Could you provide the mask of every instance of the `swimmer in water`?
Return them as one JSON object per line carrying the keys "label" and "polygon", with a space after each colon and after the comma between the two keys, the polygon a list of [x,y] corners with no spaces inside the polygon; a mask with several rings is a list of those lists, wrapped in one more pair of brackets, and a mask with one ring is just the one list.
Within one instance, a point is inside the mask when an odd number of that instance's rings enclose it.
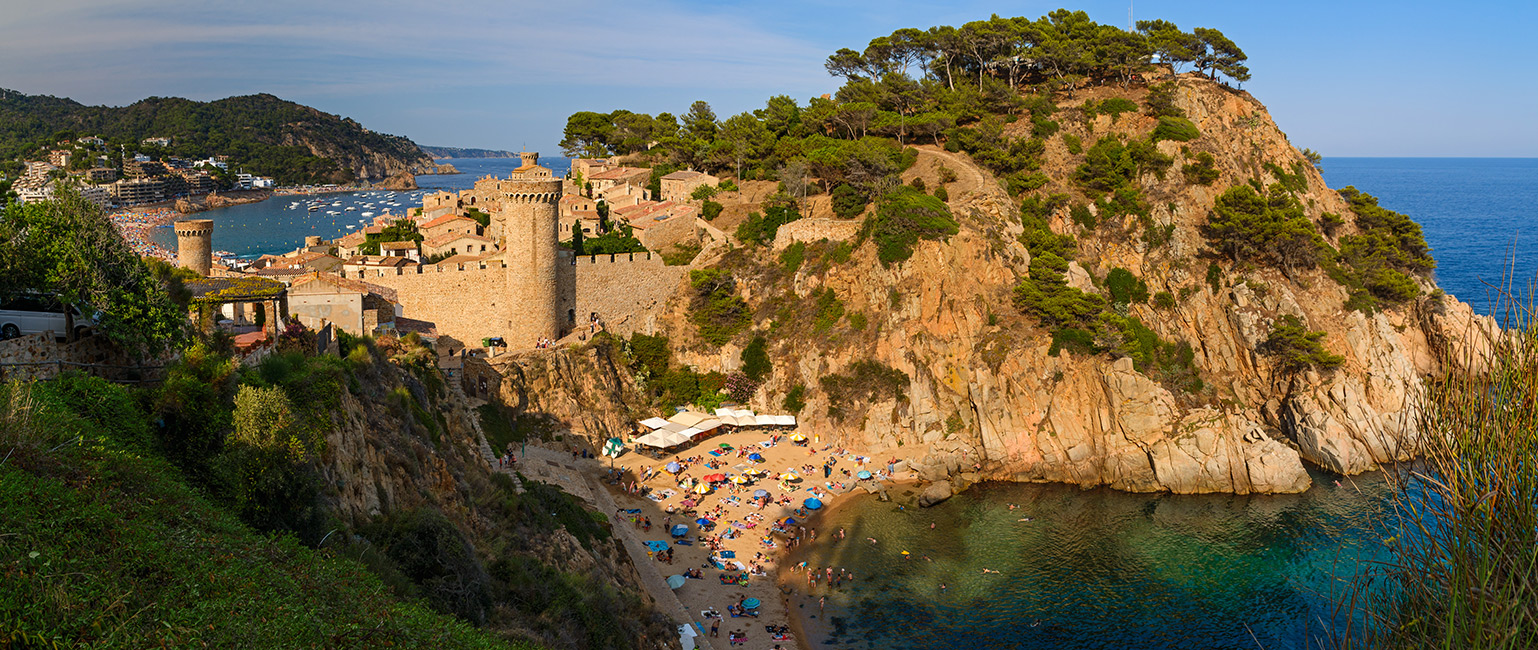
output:
{"label": "swimmer in water", "polygon": [[983,569],[982,570],[982,574],[986,575],[991,573],[996,574],[1000,573],[998,571],[986,568],[985,568]]}
{"label": "swimmer in water", "polygon": [[878,543],[876,539],[872,537],[868,537],[867,540],[870,544],[875,545]]}

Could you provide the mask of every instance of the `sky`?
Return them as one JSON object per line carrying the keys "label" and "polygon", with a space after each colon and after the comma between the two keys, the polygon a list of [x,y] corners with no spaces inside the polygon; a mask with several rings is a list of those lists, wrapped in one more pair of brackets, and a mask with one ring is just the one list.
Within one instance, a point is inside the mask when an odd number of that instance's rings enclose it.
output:
{"label": "sky", "polygon": [[[697,1],[349,0],[0,0],[0,88],[67,97],[89,104],[125,105],[148,96],[178,96],[201,100],[264,92],[355,119],[371,129],[407,136],[420,144],[517,150],[527,148],[555,154],[567,116],[581,110],[683,113],[694,100],[708,101],[720,117],[760,107],[770,95],[787,94],[801,100],[834,91],[838,84],[822,68],[825,57],[842,46],[861,50],[870,39],[904,27],[962,24],[994,14],[1037,17],[1059,7],[1086,10],[1096,22],[1126,25],[1127,1],[1060,2],[719,0]],[[1453,2],[1318,0],[1141,1],[1134,6],[1136,19],[1167,19],[1187,30],[1200,26],[1218,28],[1245,49],[1254,79],[1243,86],[1263,102],[1294,144],[1332,156],[1538,156],[1538,53],[1532,34],[1538,2],[1497,0]]]}

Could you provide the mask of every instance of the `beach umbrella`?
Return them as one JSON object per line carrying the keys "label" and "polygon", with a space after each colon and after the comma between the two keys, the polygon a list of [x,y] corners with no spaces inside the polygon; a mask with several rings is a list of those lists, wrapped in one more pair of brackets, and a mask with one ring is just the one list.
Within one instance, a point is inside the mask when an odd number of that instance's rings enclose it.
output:
{"label": "beach umbrella", "polygon": [[758,453],[755,453],[748,456],[748,459],[757,462],[763,462],[764,458]]}
{"label": "beach umbrella", "polygon": [[721,449],[730,450],[732,450],[733,448],[730,444],[724,443],[722,443],[717,446]]}
{"label": "beach umbrella", "polygon": [[764,498],[769,496],[770,494],[767,490],[759,489],[754,492],[754,498]]}
{"label": "beach umbrella", "polygon": [[707,494],[711,492],[711,489],[709,485],[705,483],[701,483],[694,488],[694,492],[701,495]]}
{"label": "beach umbrella", "polygon": [[670,462],[664,467],[668,472],[676,474],[681,471],[681,466],[676,462]]}
{"label": "beach umbrella", "polygon": [[797,433],[791,436],[791,440],[794,442],[804,442],[808,439],[804,434]]}
{"label": "beach umbrella", "polygon": [[795,519],[791,517],[785,517],[781,522],[781,526],[792,526],[797,523]]}
{"label": "beach umbrella", "polygon": [[735,476],[730,479],[733,483],[741,485],[748,483],[748,479],[743,476]]}
{"label": "beach umbrella", "polygon": [[688,527],[683,524],[677,524],[672,527],[670,532],[673,537],[682,537],[688,534]]}
{"label": "beach umbrella", "polygon": [[794,481],[799,480],[799,477],[795,474],[791,472],[786,472],[779,475],[778,479],[785,481]]}
{"label": "beach umbrella", "polygon": [[718,473],[706,476],[704,480],[708,482],[721,482],[726,480],[726,475]]}
{"label": "beach umbrella", "polygon": [[749,598],[742,601],[742,606],[746,609],[758,609],[761,605],[760,600],[756,598]]}
{"label": "beach umbrella", "polygon": [[871,473],[867,471],[862,470],[857,473],[857,477],[860,479],[869,479],[872,477]]}
{"label": "beach umbrella", "polygon": [[714,525],[714,523],[708,519],[704,518],[700,518],[695,520],[696,524],[704,527],[708,527]]}
{"label": "beach umbrella", "polygon": [[674,575],[667,578],[667,583],[671,589],[679,589],[685,584],[686,578],[681,575]]}
{"label": "beach umbrella", "polygon": [[804,506],[810,510],[817,510],[821,508],[823,504],[819,499],[813,498],[809,498],[804,501]]}

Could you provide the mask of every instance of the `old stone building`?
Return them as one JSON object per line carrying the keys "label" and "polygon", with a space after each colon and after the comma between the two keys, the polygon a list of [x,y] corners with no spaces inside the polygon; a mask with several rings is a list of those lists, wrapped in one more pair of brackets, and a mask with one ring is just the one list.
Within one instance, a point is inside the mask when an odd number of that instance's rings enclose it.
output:
{"label": "old stone building", "polygon": [[670,173],[663,176],[660,180],[661,201],[689,201],[694,190],[701,186],[708,186],[715,187],[719,185],[719,179],[713,175],[691,170]]}
{"label": "old stone building", "polygon": [[[482,340],[501,336],[513,349],[532,347],[541,340],[555,340],[588,323],[590,314],[596,314],[616,333],[654,332],[656,315],[682,279],[685,268],[664,266],[660,255],[648,254],[576,257],[558,248],[562,181],[538,163],[537,153],[524,153],[522,165],[504,178],[481,178],[474,189],[460,192],[460,203],[467,206],[471,199],[492,217],[482,236],[451,232],[423,243],[425,255],[453,255],[435,264],[388,266],[389,260],[354,258],[344,266],[344,276],[394,290],[404,318],[432,322],[438,333],[466,345],[479,346]],[[680,216],[675,223],[694,222],[693,216]]]}

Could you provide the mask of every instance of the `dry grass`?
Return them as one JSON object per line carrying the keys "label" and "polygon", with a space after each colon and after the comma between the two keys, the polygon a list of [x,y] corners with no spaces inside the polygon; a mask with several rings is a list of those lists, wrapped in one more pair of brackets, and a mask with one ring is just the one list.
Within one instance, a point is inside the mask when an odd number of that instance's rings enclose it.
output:
{"label": "dry grass", "polygon": [[1429,378],[1423,399],[1421,461],[1393,473],[1393,505],[1400,534],[1384,541],[1392,547],[1392,561],[1366,567],[1347,590],[1336,619],[1346,627],[1335,645],[1344,648],[1453,648],[1510,649],[1538,647],[1538,315],[1532,290],[1523,301],[1507,293],[1494,311],[1502,320],[1503,330],[1486,358],[1444,359],[1445,373]]}

